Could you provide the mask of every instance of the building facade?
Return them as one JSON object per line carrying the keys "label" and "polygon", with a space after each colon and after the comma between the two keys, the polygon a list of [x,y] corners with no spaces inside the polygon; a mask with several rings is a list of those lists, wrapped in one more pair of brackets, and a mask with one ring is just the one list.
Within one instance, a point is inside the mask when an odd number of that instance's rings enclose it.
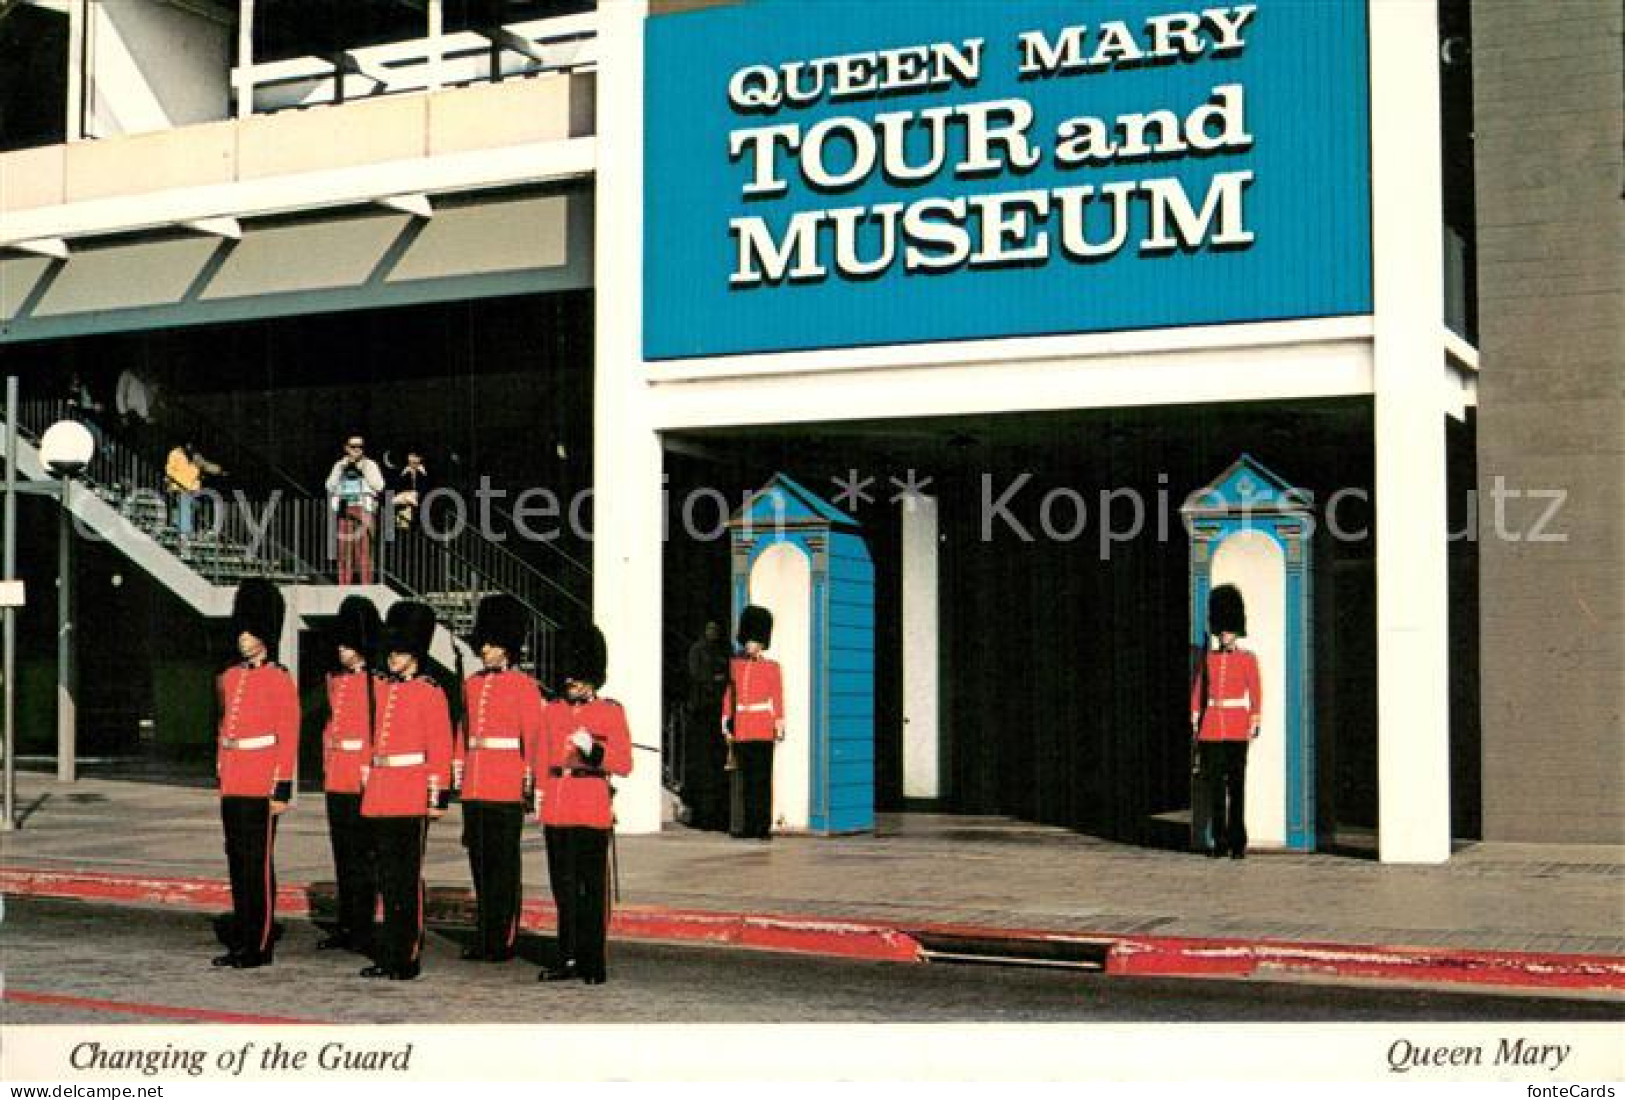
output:
{"label": "building facade", "polygon": [[[616,802],[622,828],[659,829],[683,724],[682,655],[703,624],[750,598],[776,603],[796,730],[780,751],[788,830],[837,819],[809,805],[861,772],[877,810],[1009,815],[1139,844],[1181,843],[1190,804],[1188,682],[1208,585],[1240,583],[1269,686],[1249,788],[1262,846],[1375,853],[1393,863],[1446,860],[1454,839],[1618,839],[1620,522],[1602,487],[1619,459],[1618,156],[1619,107],[1576,87],[1569,115],[1529,122],[1543,73],[1583,61],[1587,90],[1618,78],[1618,65],[1516,3],[852,5],[862,18],[812,20],[791,1],[361,4],[315,33],[293,4],[65,0],[8,7],[0,20],[61,44],[63,65],[8,84],[0,172],[0,340],[29,394],[99,386],[103,437],[129,476],[103,475],[109,529],[154,450],[211,431],[247,500],[288,499],[265,540],[316,630],[332,586],[300,501],[342,433],[365,432],[391,467],[414,447],[475,523],[451,540],[389,542],[380,595],[433,598],[455,626],[461,597],[498,586],[518,591],[536,616],[539,662],[552,626],[590,613],[610,638],[610,683],[645,750]],[[754,492],[775,483],[865,551],[865,619],[817,585],[842,573],[819,535],[757,577],[729,549]],[[216,615],[226,576],[171,551],[162,522],[93,552],[139,566],[143,629]],[[1530,545],[1535,514],[1489,512],[1496,482],[1569,492],[1570,543]],[[137,707],[164,713],[158,737],[187,745],[200,719],[152,674]],[[1583,642],[1538,577],[1557,579],[1596,619]],[[1572,188],[1528,168],[1534,127]],[[1538,201],[1550,189],[1579,191],[1583,207]],[[1520,210],[1533,203],[1552,221],[1529,231]],[[860,701],[829,685],[873,683]]]}

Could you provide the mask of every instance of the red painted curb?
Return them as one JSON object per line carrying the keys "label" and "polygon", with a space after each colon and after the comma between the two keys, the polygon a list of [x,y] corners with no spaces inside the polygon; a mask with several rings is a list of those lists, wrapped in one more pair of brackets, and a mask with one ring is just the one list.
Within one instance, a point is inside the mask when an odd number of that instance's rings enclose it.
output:
{"label": "red painted curb", "polygon": [[101,1012],[170,1019],[180,1019],[205,1023],[255,1025],[307,1025],[318,1021],[288,1017],[262,1016],[203,1009],[107,1000],[46,993],[9,988],[0,993],[0,1000]]}
{"label": "red painted curb", "polygon": [[[1008,943],[1017,954],[1022,944],[1055,943],[1104,945],[1107,973],[1116,976],[1222,977],[1317,976],[1372,979],[1410,983],[1625,993],[1625,958],[1614,956],[1204,938],[1160,937],[927,924],[906,929],[872,922],[780,914],[733,913],[622,905],[612,915],[611,932],[626,939],[710,944],[861,960],[916,962],[923,960],[917,933]],[[0,893],[129,904],[157,904],[211,912],[230,909],[229,884],[222,880],[0,868]],[[430,919],[465,924],[472,920],[472,897],[469,889],[438,887],[428,893]],[[331,897],[331,885],[282,885],[278,892],[278,913],[291,916],[309,916],[315,899]],[[527,931],[548,931],[555,926],[553,905],[534,897],[523,902],[520,925]]]}
{"label": "red painted curb", "polygon": [[1157,937],[1122,937],[1112,946],[1107,972],[1126,975],[1219,976],[1321,975],[1427,984],[1457,984],[1584,991],[1625,992],[1625,958],[1601,955],[1561,954],[1438,948]]}

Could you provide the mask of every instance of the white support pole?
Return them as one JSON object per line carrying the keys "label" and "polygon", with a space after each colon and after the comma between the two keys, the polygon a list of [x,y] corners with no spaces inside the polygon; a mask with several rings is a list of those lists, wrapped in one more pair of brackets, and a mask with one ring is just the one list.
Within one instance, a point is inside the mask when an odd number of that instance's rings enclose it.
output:
{"label": "white support pole", "polygon": [[87,47],[89,24],[88,0],[70,0],[68,8],[68,52],[66,100],[65,140],[70,143],[82,140],[84,136],[85,105],[88,90],[92,82],[86,69],[89,59]]}
{"label": "white support pole", "polygon": [[237,69],[239,76],[237,91],[237,118],[246,118],[252,116],[255,87],[254,74],[254,42],[255,0],[239,0],[238,40],[237,47]]}
{"label": "white support pole", "polygon": [[1375,429],[1375,482],[1377,517],[1378,808],[1379,858],[1384,862],[1437,863],[1450,858],[1450,824],[1448,595],[1445,419],[1438,379],[1443,361],[1443,279],[1439,81],[1435,6],[1430,3],[1370,0],[1370,16]]}
{"label": "white support pole", "polygon": [[428,0],[427,15],[428,67],[426,86],[431,93],[442,88],[443,42],[443,0]]}
{"label": "white support pole", "polygon": [[903,796],[908,799],[934,799],[940,797],[939,662],[938,499],[921,495],[906,503],[902,512],[903,728]]}
{"label": "white support pole", "polygon": [[599,8],[600,71],[597,102],[596,270],[594,500],[594,615],[610,646],[606,692],[625,706],[635,743],[657,751],[634,750],[634,775],[619,784],[616,812],[620,829],[634,834],[659,831],[663,808],[660,745],[662,722],[662,602],[663,498],[661,442],[654,429],[642,355],[643,40],[644,0],[626,0]]}

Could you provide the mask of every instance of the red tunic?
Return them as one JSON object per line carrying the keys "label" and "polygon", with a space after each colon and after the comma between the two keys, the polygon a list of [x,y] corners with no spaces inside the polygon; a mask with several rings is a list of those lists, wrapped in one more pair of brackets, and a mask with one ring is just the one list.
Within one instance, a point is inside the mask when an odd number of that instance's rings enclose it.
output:
{"label": "red tunic", "polygon": [[[361,775],[368,758],[370,740],[368,686],[370,672],[364,670],[329,673],[326,683],[330,717],[323,731],[323,762],[324,790],[331,793],[359,794],[362,788]],[[379,680],[373,679],[374,696],[382,686]]]}
{"label": "red tunic", "polygon": [[408,680],[384,679],[377,684],[374,735],[369,762],[363,773],[363,817],[423,817],[440,802],[441,793],[450,791],[452,738],[448,704],[444,692],[431,678],[418,676]]}
{"label": "red tunic", "polygon": [[1194,724],[1201,713],[1201,727],[1197,739],[1204,741],[1245,741],[1261,722],[1262,702],[1259,668],[1256,655],[1251,652],[1237,649],[1230,652],[1208,651],[1205,655],[1208,672],[1208,701],[1206,711],[1202,712],[1200,672],[1192,686],[1191,701],[1191,717]]}
{"label": "red tunic", "polygon": [[221,795],[268,798],[278,794],[291,799],[297,768],[300,720],[298,694],[292,675],[283,666],[268,661],[255,666],[244,663],[229,668],[217,678],[221,717],[217,737],[217,773]]}
{"label": "red tunic", "polygon": [[785,718],[781,670],[777,662],[763,657],[752,658],[740,656],[731,659],[729,682],[723,698],[721,715],[724,721],[733,719],[733,738],[742,742],[775,740],[776,722]]}
{"label": "red tunic", "polygon": [[[599,698],[579,705],[559,698],[546,706],[538,751],[532,758],[538,761],[542,800],[541,821],[547,826],[583,826],[608,830],[613,824],[609,776],[627,776],[632,768],[630,735],[623,707],[613,700]],[[579,730],[589,733],[595,745],[592,752],[585,758],[571,742],[572,735]]]}
{"label": "red tunic", "polygon": [[542,727],[543,701],[537,682],[523,672],[511,669],[498,672],[483,670],[464,682],[466,722],[457,733],[454,755],[454,782],[464,801],[522,803],[525,790],[534,773],[527,752],[534,747]]}

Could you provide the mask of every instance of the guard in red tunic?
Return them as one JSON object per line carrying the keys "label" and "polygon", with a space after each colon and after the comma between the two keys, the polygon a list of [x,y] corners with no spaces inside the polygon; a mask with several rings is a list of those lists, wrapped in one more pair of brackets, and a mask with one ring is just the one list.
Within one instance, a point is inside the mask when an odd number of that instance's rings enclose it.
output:
{"label": "guard in red tunic", "polygon": [[232,619],[240,661],[217,678],[220,706],[217,752],[217,771],[233,904],[233,918],[224,929],[228,952],[213,959],[213,966],[246,969],[271,964],[274,943],[273,922],[276,887],[274,848],[277,818],[288,808],[294,796],[300,722],[297,687],[290,672],[273,660],[273,649],[283,630],[284,604],[280,592],[266,580],[244,580],[235,596]]}
{"label": "guard in red tunic", "polygon": [[538,974],[541,982],[579,978],[588,985],[602,984],[607,978],[605,945],[609,913],[608,862],[613,822],[611,777],[631,773],[631,740],[625,713],[619,703],[595,694],[605,679],[608,652],[599,629],[587,625],[564,638],[559,665],[563,696],[546,706],[539,750],[532,758],[543,764],[538,793],[547,849],[550,882],[557,910],[558,952],[555,962]]}
{"label": "guard in red tunic", "polygon": [[722,732],[734,761],[733,781],[737,788],[730,834],[740,838],[770,839],[772,820],[772,788],[774,747],[785,735],[785,715],[780,665],[762,655],[770,644],[773,622],[770,611],[752,604],[742,610],[736,635],[742,650],[731,660],[728,686],[722,701]]}
{"label": "guard in red tunic", "polygon": [[334,858],[338,899],[337,927],[317,943],[318,950],[346,950],[370,955],[378,891],[377,880],[361,815],[361,776],[370,750],[374,704],[379,685],[372,665],[379,641],[380,619],[374,604],[364,596],[351,595],[340,603],[334,629],[337,667],[325,678],[329,715],[323,734],[323,777],[330,837]]}
{"label": "guard in red tunic", "polygon": [[1246,635],[1245,605],[1240,592],[1232,585],[1223,585],[1213,589],[1209,599],[1209,633],[1215,641],[1204,649],[1191,697],[1191,727],[1197,743],[1198,771],[1207,788],[1207,801],[1213,820],[1208,856],[1218,858],[1227,852],[1234,859],[1244,858],[1247,841],[1245,821],[1246,762],[1250,742],[1259,736],[1262,716],[1261,680],[1256,655],[1237,646],[1237,640]]}
{"label": "guard in red tunic", "polygon": [[477,940],[462,951],[463,959],[503,963],[515,956],[521,893],[520,840],[526,809],[532,798],[536,776],[526,753],[536,747],[541,732],[543,701],[537,682],[517,668],[530,618],[520,601],[504,593],[483,598],[477,606],[471,641],[484,667],[463,683],[466,718],[458,731],[454,753],[454,785],[460,792],[464,825],[463,842],[468,851],[477,904]]}
{"label": "guard in red tunic", "polygon": [[371,842],[384,908],[384,926],[375,940],[375,964],[360,971],[363,977],[411,980],[420,974],[424,927],[424,891],[422,865],[429,821],[443,816],[451,794],[452,732],[446,693],[432,678],[422,674],[435,628],[434,612],[425,604],[404,600],[390,607],[385,626],[383,643],[389,675],[378,684],[369,760],[362,773],[363,796],[361,810]]}

